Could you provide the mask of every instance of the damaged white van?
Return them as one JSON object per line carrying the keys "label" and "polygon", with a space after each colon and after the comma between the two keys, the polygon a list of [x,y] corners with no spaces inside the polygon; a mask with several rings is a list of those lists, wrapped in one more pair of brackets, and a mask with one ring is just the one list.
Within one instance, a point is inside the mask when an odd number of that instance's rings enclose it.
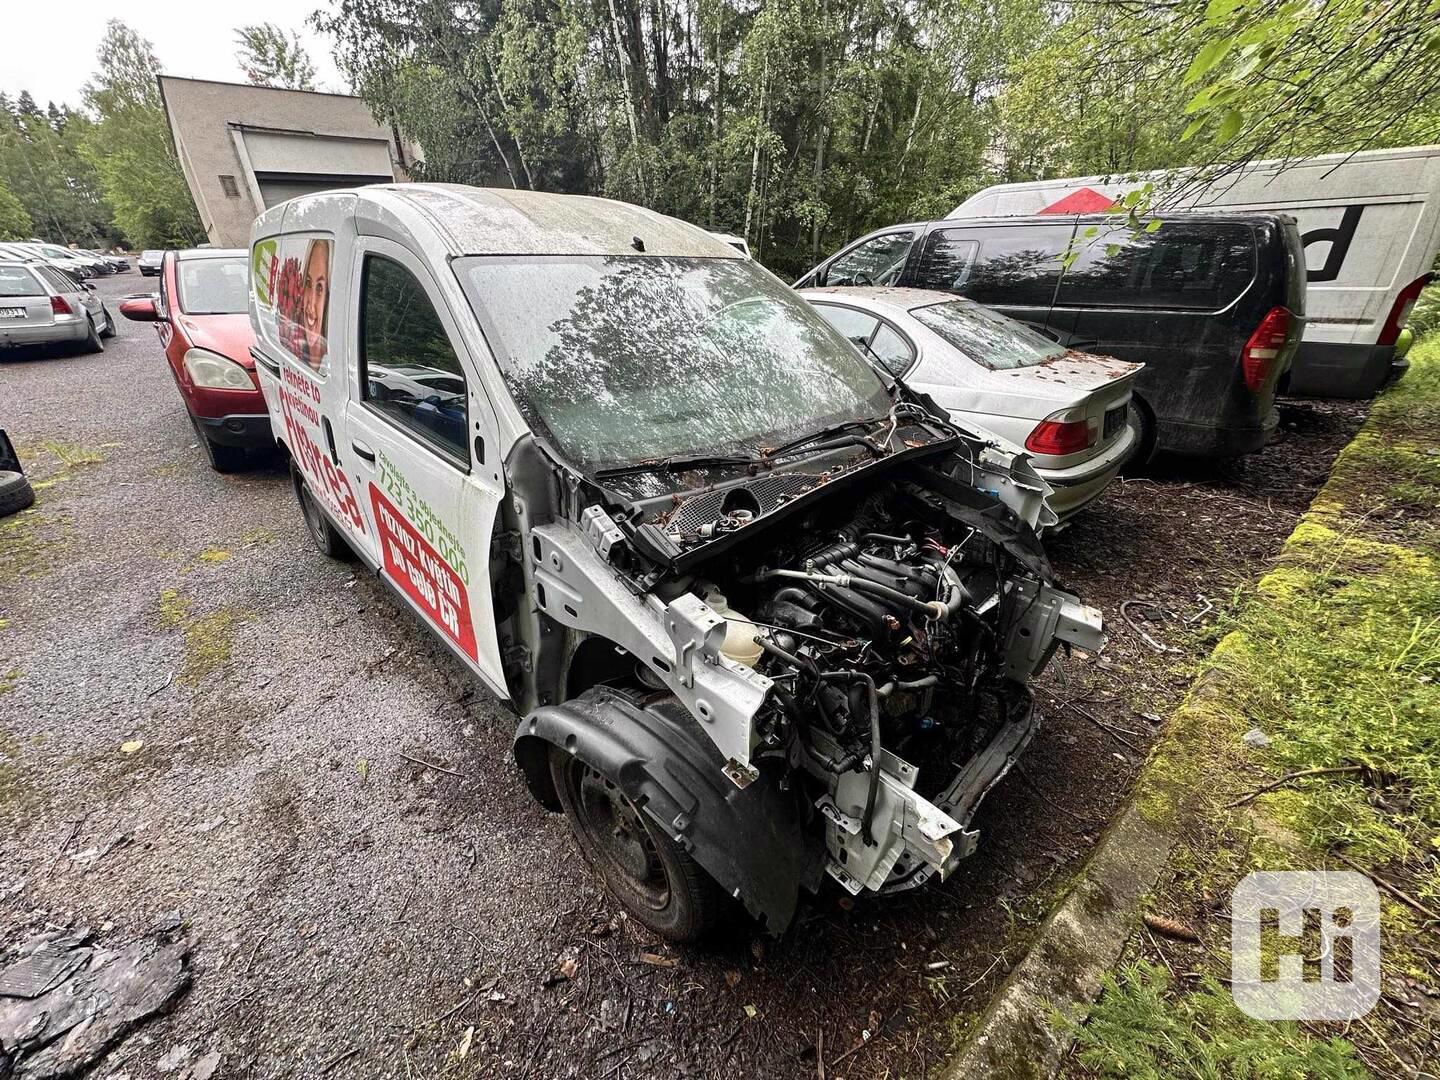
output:
{"label": "damaged white van", "polygon": [[520,718],[514,753],[537,799],[568,814],[579,849],[635,918],[675,941],[700,937],[734,899],[772,933],[789,925],[802,890],[818,890],[827,874],[851,892],[905,890],[946,874],[976,846],[971,815],[1033,736],[1038,720],[1026,685],[1063,642],[1098,647],[1100,616],[1055,585],[1034,526],[1051,519],[1037,474],[879,374],[795,293],[731,246],[696,227],[626,204],[584,197],[400,184],[306,196],[270,209],[253,225],[251,309],[257,370],[310,532],[325,552],[355,551]]}

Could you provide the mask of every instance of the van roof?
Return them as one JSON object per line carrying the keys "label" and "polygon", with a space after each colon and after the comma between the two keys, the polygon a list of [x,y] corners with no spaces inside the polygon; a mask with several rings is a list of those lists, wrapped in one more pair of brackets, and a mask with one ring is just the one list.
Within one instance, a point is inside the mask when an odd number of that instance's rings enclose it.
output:
{"label": "van roof", "polygon": [[453,253],[459,255],[527,254],[546,255],[633,255],[705,257],[743,259],[738,251],[701,228],[642,207],[603,198],[512,189],[495,189],[443,184],[394,184],[365,186],[356,190],[361,199],[373,199],[376,203],[403,202],[422,213],[448,241]]}
{"label": "van roof", "polygon": [[[1103,213],[1063,214],[1001,215],[949,217],[907,223],[874,230],[880,232],[942,224],[948,227],[1012,227],[1016,225],[1053,224],[1113,225],[1117,228],[1125,228],[1127,219],[1123,214]],[[1293,215],[1280,213],[1204,211],[1171,211],[1140,215],[1140,220],[1185,223],[1242,223],[1256,225],[1270,224],[1279,221],[1293,221]]]}

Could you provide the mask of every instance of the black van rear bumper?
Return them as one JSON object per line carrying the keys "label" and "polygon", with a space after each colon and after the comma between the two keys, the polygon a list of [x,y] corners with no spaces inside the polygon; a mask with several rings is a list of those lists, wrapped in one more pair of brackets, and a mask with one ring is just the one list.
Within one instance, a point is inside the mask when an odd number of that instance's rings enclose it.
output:
{"label": "black van rear bumper", "polygon": [[1367,398],[1401,375],[1409,364],[1404,359],[1396,361],[1394,346],[1303,342],[1294,360],[1287,381],[1282,387],[1282,393],[1292,396],[1351,398]]}
{"label": "black van rear bumper", "polygon": [[1178,455],[1211,458],[1233,458],[1257,451],[1267,443],[1275,427],[1276,415],[1272,409],[1269,422],[1256,426],[1229,425],[1219,428],[1212,422],[1193,423],[1182,421],[1161,419],[1157,420],[1157,450]]}

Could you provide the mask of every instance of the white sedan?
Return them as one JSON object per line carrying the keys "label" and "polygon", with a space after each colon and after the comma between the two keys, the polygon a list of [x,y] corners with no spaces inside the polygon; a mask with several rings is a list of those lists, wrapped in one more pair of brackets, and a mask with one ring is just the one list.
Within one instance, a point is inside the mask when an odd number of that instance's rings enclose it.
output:
{"label": "white sedan", "polygon": [[1025,325],[954,294],[917,289],[877,287],[806,288],[800,292],[826,320],[883,367],[960,419],[997,435],[1007,450],[1026,450],[1037,473],[1054,489],[1049,504],[1062,522],[1103,493],[1139,443],[1139,422],[1130,406],[1132,383],[1142,365],[1065,349]]}

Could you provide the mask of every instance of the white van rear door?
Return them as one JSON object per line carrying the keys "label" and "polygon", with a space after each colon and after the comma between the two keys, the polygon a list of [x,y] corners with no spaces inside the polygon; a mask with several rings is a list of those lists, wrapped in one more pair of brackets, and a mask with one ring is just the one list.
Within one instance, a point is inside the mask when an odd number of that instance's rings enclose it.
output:
{"label": "white van rear door", "polygon": [[357,493],[374,527],[380,572],[454,651],[502,698],[508,696],[500,663],[489,574],[490,543],[503,492],[495,462],[497,423],[454,315],[426,264],[406,248],[388,239],[359,237],[350,269],[355,286],[352,320],[355,362],[345,414],[346,455],[356,460],[363,490]]}

